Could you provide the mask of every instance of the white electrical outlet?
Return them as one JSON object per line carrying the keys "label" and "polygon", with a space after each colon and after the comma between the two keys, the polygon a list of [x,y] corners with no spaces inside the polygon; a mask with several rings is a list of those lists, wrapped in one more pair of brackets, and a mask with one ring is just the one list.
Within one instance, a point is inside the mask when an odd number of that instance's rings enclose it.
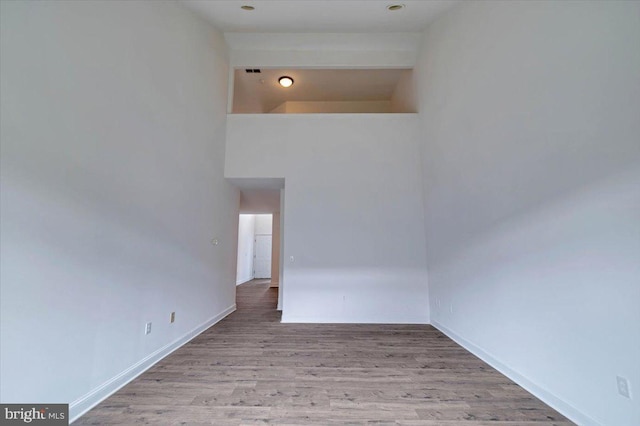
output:
{"label": "white electrical outlet", "polygon": [[152,324],[151,322],[147,322],[145,326],[145,335],[147,335],[151,333]]}
{"label": "white electrical outlet", "polygon": [[449,309],[449,310],[452,315],[453,311],[453,306],[454,305],[450,304]]}
{"label": "white electrical outlet", "polygon": [[620,376],[616,376],[618,393],[623,396],[627,398],[631,399],[631,395],[630,388],[628,381],[626,378]]}

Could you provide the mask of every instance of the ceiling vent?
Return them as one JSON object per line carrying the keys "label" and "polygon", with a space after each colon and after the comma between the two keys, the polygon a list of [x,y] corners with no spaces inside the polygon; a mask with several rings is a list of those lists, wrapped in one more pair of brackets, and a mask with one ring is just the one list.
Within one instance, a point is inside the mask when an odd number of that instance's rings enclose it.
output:
{"label": "ceiling vent", "polygon": [[248,73],[261,73],[261,70],[259,69],[245,69],[245,72]]}

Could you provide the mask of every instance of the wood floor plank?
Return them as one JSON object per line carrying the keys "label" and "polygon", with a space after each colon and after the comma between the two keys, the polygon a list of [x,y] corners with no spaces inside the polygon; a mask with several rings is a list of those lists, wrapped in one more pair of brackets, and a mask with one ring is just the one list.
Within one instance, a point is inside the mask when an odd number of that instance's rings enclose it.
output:
{"label": "wood floor plank", "polygon": [[76,425],[272,425],[425,425],[514,426],[567,425],[571,422],[482,361],[471,354],[433,327],[422,325],[325,324],[280,324],[280,315],[275,309],[278,290],[265,284],[250,282],[237,287],[237,311],[173,353],[79,419]]}

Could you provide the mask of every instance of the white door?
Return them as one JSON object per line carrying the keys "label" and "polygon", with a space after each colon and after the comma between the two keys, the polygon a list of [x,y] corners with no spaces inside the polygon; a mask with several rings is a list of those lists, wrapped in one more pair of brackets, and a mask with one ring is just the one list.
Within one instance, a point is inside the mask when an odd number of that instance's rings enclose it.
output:
{"label": "white door", "polygon": [[256,235],[255,240],[254,272],[254,277],[257,279],[271,278],[271,265],[272,243],[272,235]]}

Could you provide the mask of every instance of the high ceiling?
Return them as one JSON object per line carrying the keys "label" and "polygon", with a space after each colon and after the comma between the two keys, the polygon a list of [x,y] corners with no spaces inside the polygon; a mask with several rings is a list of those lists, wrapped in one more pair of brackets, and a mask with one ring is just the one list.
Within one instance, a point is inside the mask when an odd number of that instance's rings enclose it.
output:
{"label": "high ceiling", "polygon": [[[188,7],[208,20],[219,30],[226,33],[324,33],[419,33],[438,16],[457,4],[461,0],[180,0]],[[269,72],[268,67],[262,67],[266,75],[241,75],[238,82],[247,95],[253,93],[253,98],[263,109],[275,106],[280,100],[280,88],[274,85],[274,78],[265,78]],[[253,181],[240,186],[243,194],[243,205],[246,211],[270,210],[279,203],[279,192],[271,188],[263,188]],[[388,98],[390,89],[397,86],[398,70],[370,77],[360,76],[367,81],[375,80],[382,86],[373,88],[370,96],[362,96],[362,87],[343,88],[345,93],[352,89],[361,94],[350,97],[371,99]],[[286,70],[297,82],[290,94],[301,92],[305,82],[315,81],[307,89],[328,92],[345,80],[335,78],[320,85],[318,79],[330,77],[331,73],[315,76],[312,81],[300,70]],[[390,12],[386,7],[393,4],[404,4],[404,9]],[[271,94],[260,93],[265,89],[260,82],[261,77],[270,86]],[[255,10],[247,11],[240,9],[244,5],[254,6]],[[414,46],[411,42],[402,44],[409,50]],[[309,41],[303,37],[298,43],[304,44]],[[304,98],[310,99],[317,97],[306,94]],[[251,39],[248,46],[256,46]],[[240,39],[241,44],[247,44],[246,40]],[[278,73],[284,70],[274,70]]]}
{"label": "high ceiling", "polygon": [[[457,0],[329,0],[182,0],[187,6],[206,17],[222,32],[306,32],[329,33],[406,32],[420,31],[439,14],[456,4]],[[386,7],[393,4],[404,4],[404,9],[389,12]],[[246,11],[241,9],[242,4],[253,6],[256,10]]]}

